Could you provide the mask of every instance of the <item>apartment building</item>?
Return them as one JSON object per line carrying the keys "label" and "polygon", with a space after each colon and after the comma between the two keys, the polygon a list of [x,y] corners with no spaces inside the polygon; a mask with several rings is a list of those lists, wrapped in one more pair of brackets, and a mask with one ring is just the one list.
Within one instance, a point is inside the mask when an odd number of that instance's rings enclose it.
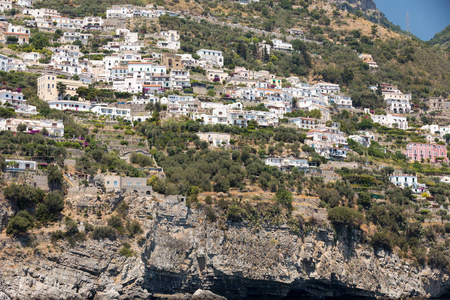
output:
{"label": "apartment building", "polygon": [[447,156],[447,150],[445,145],[432,144],[414,143],[409,143],[406,148],[402,153],[406,155],[411,161],[428,161],[432,163],[441,162],[448,162],[449,160]]}
{"label": "apartment building", "polygon": [[[58,78],[54,75],[44,75],[37,78],[37,91],[38,97],[42,100],[49,102],[49,101],[53,101],[64,98],[66,95],[73,96],[77,94],[76,90],[80,87],[89,87],[81,81],[72,80],[66,79]],[[61,94],[58,90],[58,83],[60,83],[66,87],[65,91]]]}
{"label": "apartment building", "polygon": [[224,63],[223,59],[223,55],[222,51],[219,51],[207,49],[201,49],[196,52],[196,53],[204,60],[209,64],[215,66],[223,67]]}

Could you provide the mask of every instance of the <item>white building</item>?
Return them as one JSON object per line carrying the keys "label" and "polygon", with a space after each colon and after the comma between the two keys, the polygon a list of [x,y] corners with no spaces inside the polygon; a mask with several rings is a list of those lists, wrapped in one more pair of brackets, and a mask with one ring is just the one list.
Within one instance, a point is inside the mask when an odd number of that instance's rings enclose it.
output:
{"label": "white building", "polygon": [[332,147],[341,147],[346,148],[348,145],[347,138],[343,132],[336,128],[328,127],[321,128],[310,130],[306,134],[307,138],[309,139],[308,144],[315,148],[320,147],[324,145]]}
{"label": "white building", "polygon": [[43,130],[44,128],[48,131],[50,135],[59,136],[64,136],[64,126],[62,120],[38,120],[11,118],[7,119],[0,119],[0,130],[4,131],[8,131],[17,132],[17,126],[21,124],[26,124],[26,131],[32,133],[39,132]]}
{"label": "white building", "polygon": [[411,111],[411,105],[408,99],[397,99],[389,98],[385,100],[389,111],[390,111],[394,113],[410,113]]}
{"label": "white building", "polygon": [[88,102],[77,101],[67,100],[53,100],[55,101],[50,101],[48,102],[50,109],[63,110],[83,111],[84,112],[90,111],[92,105]]}
{"label": "white building", "polygon": [[338,84],[327,83],[325,82],[321,82],[314,85],[313,84],[313,88],[317,90],[319,93],[330,94],[336,94],[340,93],[340,88]]}
{"label": "white building", "polygon": [[323,123],[314,118],[301,117],[297,117],[295,118],[289,118],[288,122],[297,126],[297,128],[306,129],[308,130],[317,128],[317,126],[322,124]]}
{"label": "white building", "polygon": [[204,60],[209,64],[216,66],[222,67],[224,64],[223,55],[222,51],[211,50],[207,49],[201,49],[196,52],[203,60]]}
{"label": "white building", "polygon": [[35,161],[14,159],[5,159],[6,165],[6,171],[13,172],[36,171],[37,167],[37,163]]}
{"label": "white building", "polygon": [[378,123],[383,126],[385,126],[391,128],[398,128],[404,130],[408,129],[409,128],[408,124],[407,119],[405,116],[398,114],[389,114],[385,115],[371,115],[371,117],[374,123]]}
{"label": "white building", "polygon": [[131,109],[125,108],[108,107],[106,106],[100,105],[92,108],[91,111],[95,113],[99,116],[107,116],[113,119],[115,119],[119,117],[124,118],[130,118],[131,116]]}
{"label": "white building", "polygon": [[230,134],[226,133],[210,132],[198,132],[197,135],[198,135],[200,140],[202,141],[206,141],[208,142],[210,146],[217,147],[228,146],[230,142],[231,137]]}
{"label": "white building", "polygon": [[426,186],[427,185],[418,183],[417,176],[413,175],[393,175],[389,177],[389,180],[395,185],[403,189],[403,188],[410,187],[414,194],[415,193],[422,193],[426,190]]}
{"label": "white building", "polygon": [[180,49],[180,41],[171,41],[166,40],[162,41],[158,41],[157,43],[157,47],[161,49],[164,49],[176,51]]}
{"label": "white building", "polygon": [[91,34],[86,34],[78,32],[64,32],[63,36],[61,38],[61,42],[64,43],[72,43],[76,41],[81,41],[83,45],[86,45],[87,44],[89,39],[91,36]]}
{"label": "white building", "polygon": [[285,42],[279,39],[274,39],[272,40],[273,44],[273,48],[274,50],[285,51],[293,51],[292,44]]}
{"label": "white building", "polygon": [[170,74],[170,84],[173,90],[174,89],[182,89],[191,86],[190,81],[190,77],[189,70],[172,70]]}
{"label": "white building", "polygon": [[330,105],[335,105],[339,108],[350,109],[354,108],[352,106],[352,102],[351,97],[347,96],[338,95],[330,94],[332,95],[328,95],[328,101]]}
{"label": "white building", "polygon": [[0,11],[3,12],[6,10],[11,10],[12,8],[12,0],[0,0]]}
{"label": "white building", "polygon": [[291,171],[294,167],[298,169],[299,170],[305,170],[309,169],[308,159],[294,158],[283,158],[279,157],[277,158],[268,158],[265,160],[265,164],[269,166],[273,166],[278,168],[283,171]]}

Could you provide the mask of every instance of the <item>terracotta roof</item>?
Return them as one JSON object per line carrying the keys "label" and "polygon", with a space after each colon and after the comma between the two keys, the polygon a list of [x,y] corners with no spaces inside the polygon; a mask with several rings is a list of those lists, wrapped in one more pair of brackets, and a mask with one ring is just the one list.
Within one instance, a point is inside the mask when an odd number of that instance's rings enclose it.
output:
{"label": "terracotta roof", "polygon": [[392,116],[403,117],[405,118],[406,117],[400,114],[391,114]]}
{"label": "terracotta roof", "polygon": [[27,33],[20,33],[8,32],[4,32],[5,35],[24,35],[29,36],[29,34]]}

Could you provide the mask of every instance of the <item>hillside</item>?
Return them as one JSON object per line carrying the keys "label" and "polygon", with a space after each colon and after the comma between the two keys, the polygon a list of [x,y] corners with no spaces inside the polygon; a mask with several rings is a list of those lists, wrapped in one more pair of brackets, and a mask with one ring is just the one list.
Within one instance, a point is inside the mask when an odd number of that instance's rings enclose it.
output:
{"label": "hillside", "polygon": [[449,50],[450,50],[450,25],[443,30],[435,35],[428,43],[429,45],[440,48],[440,49]]}

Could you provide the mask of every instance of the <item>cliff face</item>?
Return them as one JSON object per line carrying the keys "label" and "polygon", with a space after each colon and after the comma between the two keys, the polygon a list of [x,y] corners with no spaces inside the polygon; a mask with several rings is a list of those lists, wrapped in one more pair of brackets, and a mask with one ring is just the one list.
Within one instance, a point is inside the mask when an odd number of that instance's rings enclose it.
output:
{"label": "cliff face", "polygon": [[141,218],[146,237],[133,247],[137,255],[128,259],[118,254],[119,242],[89,240],[71,248],[67,245],[60,251],[40,251],[29,248],[18,250],[11,239],[3,238],[0,242],[2,265],[0,269],[0,299],[119,299],[142,298],[149,295],[178,294],[181,299],[199,289],[206,289],[230,299],[265,296],[269,299],[302,296],[320,297],[331,296],[359,296],[368,298],[383,297],[395,298],[404,297],[439,297],[450,289],[449,276],[437,270],[413,267],[395,255],[382,252],[376,253],[371,249],[358,243],[359,237],[357,232],[347,232],[345,239],[335,240],[332,229],[316,229],[303,238],[291,233],[288,228],[263,228],[257,231],[247,227],[230,225],[225,229],[207,221],[201,210],[191,210],[177,200],[157,200],[149,196],[139,197],[129,196],[125,198],[130,205],[131,211]]}
{"label": "cliff face", "polygon": [[363,10],[375,10],[376,8],[376,6],[373,0],[345,0],[346,3],[347,1],[350,5],[355,6],[360,9]]}

